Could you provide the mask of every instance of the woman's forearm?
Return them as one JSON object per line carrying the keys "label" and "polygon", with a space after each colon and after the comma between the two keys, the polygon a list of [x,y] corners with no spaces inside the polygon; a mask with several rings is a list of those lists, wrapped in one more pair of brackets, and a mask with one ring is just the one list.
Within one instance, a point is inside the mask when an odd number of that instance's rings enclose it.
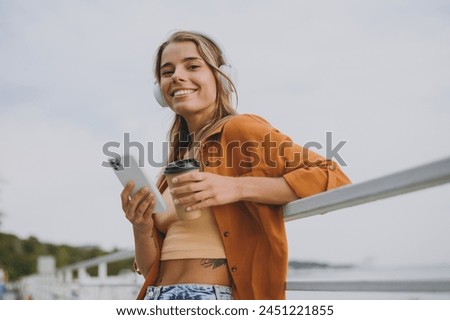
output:
{"label": "woman's forearm", "polygon": [[177,204],[186,205],[186,210],[191,211],[203,209],[208,207],[232,203],[240,201],[245,201],[256,202],[266,204],[283,205],[299,198],[290,187],[283,177],[241,177],[223,176],[216,174],[204,172],[193,172],[181,175],[176,178],[178,180],[172,182],[180,186],[171,188],[172,197]]}
{"label": "woman's forearm", "polygon": [[295,193],[290,187],[283,177],[236,177],[236,187],[240,195],[240,200],[268,204],[283,205],[287,203],[299,199]]}
{"label": "woman's forearm", "polygon": [[135,246],[135,261],[140,272],[146,277],[149,272],[152,265],[155,260],[157,253],[157,248],[151,232],[146,232],[144,233],[140,231],[133,230]]}

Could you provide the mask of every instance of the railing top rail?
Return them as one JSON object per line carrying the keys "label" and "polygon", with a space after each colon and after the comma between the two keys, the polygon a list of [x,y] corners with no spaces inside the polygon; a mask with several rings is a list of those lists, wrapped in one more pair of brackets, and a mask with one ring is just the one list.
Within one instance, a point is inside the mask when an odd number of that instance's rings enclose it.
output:
{"label": "railing top rail", "polygon": [[102,263],[109,263],[123,260],[135,257],[134,256],[134,250],[125,250],[119,251],[114,253],[98,257],[83,261],[63,267],[58,270],[62,271],[75,270],[81,268],[87,268],[91,267],[96,266]]}
{"label": "railing top rail", "polygon": [[309,197],[291,202],[284,206],[284,212],[285,220],[288,221],[299,219],[357,205],[398,195],[447,183],[450,183],[450,157],[444,159],[378,178],[364,182],[345,186]]}
{"label": "railing top rail", "polygon": [[342,280],[340,281],[289,281],[286,285],[286,290],[299,291],[313,291],[346,292],[421,292],[444,293],[450,292],[450,280],[376,280],[356,281]]}

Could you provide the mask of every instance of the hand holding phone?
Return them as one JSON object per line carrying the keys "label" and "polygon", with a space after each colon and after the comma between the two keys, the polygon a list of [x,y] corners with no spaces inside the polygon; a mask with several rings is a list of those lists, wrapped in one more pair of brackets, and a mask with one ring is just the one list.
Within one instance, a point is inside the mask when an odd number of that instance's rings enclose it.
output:
{"label": "hand holding phone", "polygon": [[124,187],[132,179],[135,183],[134,187],[131,193],[132,196],[143,187],[149,187],[150,192],[154,194],[155,203],[155,207],[154,212],[159,213],[163,212],[167,210],[167,206],[161,194],[153,181],[150,177],[145,169],[140,167],[139,166],[135,158],[132,155],[126,154],[120,158],[118,157],[109,159],[109,162],[115,173]]}

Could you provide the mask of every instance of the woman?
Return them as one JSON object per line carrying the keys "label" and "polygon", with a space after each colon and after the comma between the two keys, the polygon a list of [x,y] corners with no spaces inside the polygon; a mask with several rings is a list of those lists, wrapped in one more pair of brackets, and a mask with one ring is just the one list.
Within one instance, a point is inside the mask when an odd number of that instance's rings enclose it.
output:
{"label": "woman", "polygon": [[[159,180],[158,185],[169,207],[166,213],[153,215],[153,195],[145,188],[131,198],[132,181],[125,187],[121,195],[123,209],[133,226],[135,245],[135,267],[146,279],[138,298],[155,299],[284,299],[287,268],[287,243],[282,208],[288,202],[337,187],[350,182],[335,163],[297,145],[263,119],[253,115],[237,115],[232,105],[233,83],[226,71],[227,63],[220,47],[208,37],[192,32],[181,31],[173,34],[158,49],[155,61],[156,95],[162,105],[170,107],[176,115],[169,134],[171,143],[169,162],[194,157],[201,164],[201,172],[187,172],[173,180],[174,187],[169,190],[164,174]],[[200,219],[183,221],[176,217],[173,203],[187,205],[186,211],[202,210]]]}

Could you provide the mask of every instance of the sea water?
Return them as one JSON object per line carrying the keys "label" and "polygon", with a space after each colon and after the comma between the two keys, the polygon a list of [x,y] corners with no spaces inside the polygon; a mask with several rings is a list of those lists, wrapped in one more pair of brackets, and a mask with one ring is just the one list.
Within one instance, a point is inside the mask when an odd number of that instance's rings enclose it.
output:
{"label": "sea water", "polygon": [[[288,277],[288,281],[412,281],[427,280],[450,281],[450,265],[439,265],[391,266],[361,265],[347,268],[320,268],[289,270]],[[450,286],[447,292],[340,292],[294,291],[287,291],[287,299],[304,300],[342,300],[346,299],[357,300],[363,299],[384,300],[403,300],[407,299],[442,300],[440,299],[450,300]]]}

